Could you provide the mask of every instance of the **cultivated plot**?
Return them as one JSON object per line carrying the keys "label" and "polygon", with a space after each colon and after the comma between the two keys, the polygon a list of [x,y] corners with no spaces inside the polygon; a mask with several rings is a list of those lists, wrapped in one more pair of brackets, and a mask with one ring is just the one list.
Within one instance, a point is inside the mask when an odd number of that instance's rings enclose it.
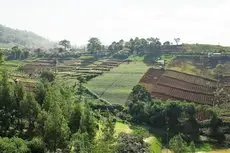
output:
{"label": "cultivated plot", "polygon": [[147,70],[150,67],[146,66],[143,62],[132,62],[128,64],[124,63],[108,72],[107,72],[102,75],[95,78],[90,81],[89,81],[87,85],[89,89],[97,94],[102,98],[106,100],[108,100],[112,103],[124,104],[126,101],[134,85],[138,84],[138,83],[140,79]]}

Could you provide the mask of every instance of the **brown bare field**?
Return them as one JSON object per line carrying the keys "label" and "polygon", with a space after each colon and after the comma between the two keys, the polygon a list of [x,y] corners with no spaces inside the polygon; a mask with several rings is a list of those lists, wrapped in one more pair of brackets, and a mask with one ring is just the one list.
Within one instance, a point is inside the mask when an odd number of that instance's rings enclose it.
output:
{"label": "brown bare field", "polygon": [[212,105],[214,96],[214,92],[216,87],[216,82],[217,81],[206,78],[192,75],[170,70],[163,70],[150,68],[142,78],[141,77],[140,84],[141,84],[151,93],[152,97],[154,97],[159,98],[163,100],[172,99],[184,100],[204,104]]}
{"label": "brown bare field", "polygon": [[164,74],[166,76],[177,79],[187,82],[199,85],[211,87],[216,87],[217,82],[216,81],[211,79],[198,76],[193,75],[180,72],[172,70],[166,70]]}

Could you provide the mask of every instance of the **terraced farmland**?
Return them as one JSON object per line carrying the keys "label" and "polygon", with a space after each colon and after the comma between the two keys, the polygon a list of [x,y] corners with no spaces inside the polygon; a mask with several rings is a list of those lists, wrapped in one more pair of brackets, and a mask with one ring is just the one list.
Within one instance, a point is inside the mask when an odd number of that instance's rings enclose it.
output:
{"label": "terraced farmland", "polygon": [[57,66],[58,76],[61,79],[65,78],[67,81],[71,80],[70,83],[76,82],[77,78],[77,77],[81,76],[86,78],[88,80],[103,74],[105,72],[107,72],[116,67],[122,63],[122,61],[117,61],[106,59],[108,60],[98,61],[89,61],[88,59],[86,60],[90,63],[86,63],[84,60],[80,60],[76,59],[77,60],[71,60],[63,61]]}
{"label": "terraced farmland", "polygon": [[173,78],[181,80],[187,82],[194,84],[205,86],[212,87],[216,87],[216,81],[214,80],[202,77],[193,75],[180,72],[172,70],[167,70],[163,75]]}
{"label": "terraced farmland", "polygon": [[192,83],[186,82],[182,80],[176,79],[169,77],[165,76],[161,76],[159,80],[158,79],[158,84],[161,85],[171,87],[178,89],[182,89],[186,91],[191,91],[195,93],[214,94],[213,93],[213,88],[211,88],[207,86],[197,85]]}
{"label": "terraced farmland", "polygon": [[126,101],[134,85],[135,86],[138,82],[140,78],[141,78],[148,68],[143,62],[131,62],[130,64],[124,63],[115,68],[108,72],[104,72],[103,75],[97,77],[89,81],[87,85],[89,89],[97,94],[102,98],[108,100],[112,103],[124,104]]}
{"label": "terraced farmland", "polygon": [[187,101],[196,102],[202,104],[207,104],[212,105],[213,103],[214,96],[214,92],[216,88],[217,82],[214,80],[209,79],[192,75],[179,72],[170,70],[162,70],[150,68],[140,81],[140,85],[141,84],[150,92],[153,97],[159,98],[164,100],[171,99],[185,100]]}

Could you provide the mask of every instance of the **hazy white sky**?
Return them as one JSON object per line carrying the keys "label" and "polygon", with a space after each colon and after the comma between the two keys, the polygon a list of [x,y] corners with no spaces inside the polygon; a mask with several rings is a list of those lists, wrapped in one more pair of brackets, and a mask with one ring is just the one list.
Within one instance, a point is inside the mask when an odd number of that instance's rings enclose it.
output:
{"label": "hazy white sky", "polygon": [[121,39],[127,40],[131,37],[158,37],[163,41],[168,40],[173,41],[173,37],[180,37],[182,42],[187,43],[208,43],[226,45],[230,45],[230,0],[0,0],[0,24],[14,28],[32,31],[51,40],[57,41],[62,39],[66,39],[70,40],[72,44],[82,45],[87,43],[87,40],[91,37],[98,37],[104,44],[110,44],[113,40],[117,41]]}

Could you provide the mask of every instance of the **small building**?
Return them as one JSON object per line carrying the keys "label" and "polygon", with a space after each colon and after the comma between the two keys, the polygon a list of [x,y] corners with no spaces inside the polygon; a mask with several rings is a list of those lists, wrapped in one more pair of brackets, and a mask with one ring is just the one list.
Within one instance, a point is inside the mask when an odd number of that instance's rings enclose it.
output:
{"label": "small building", "polygon": [[165,60],[156,60],[155,62],[155,66],[157,66],[161,69],[162,68],[164,68],[165,64]]}
{"label": "small building", "polygon": [[156,62],[158,63],[156,64],[165,65],[165,60],[157,60]]}
{"label": "small building", "polygon": [[221,57],[223,55],[220,53],[208,53],[208,57]]}

